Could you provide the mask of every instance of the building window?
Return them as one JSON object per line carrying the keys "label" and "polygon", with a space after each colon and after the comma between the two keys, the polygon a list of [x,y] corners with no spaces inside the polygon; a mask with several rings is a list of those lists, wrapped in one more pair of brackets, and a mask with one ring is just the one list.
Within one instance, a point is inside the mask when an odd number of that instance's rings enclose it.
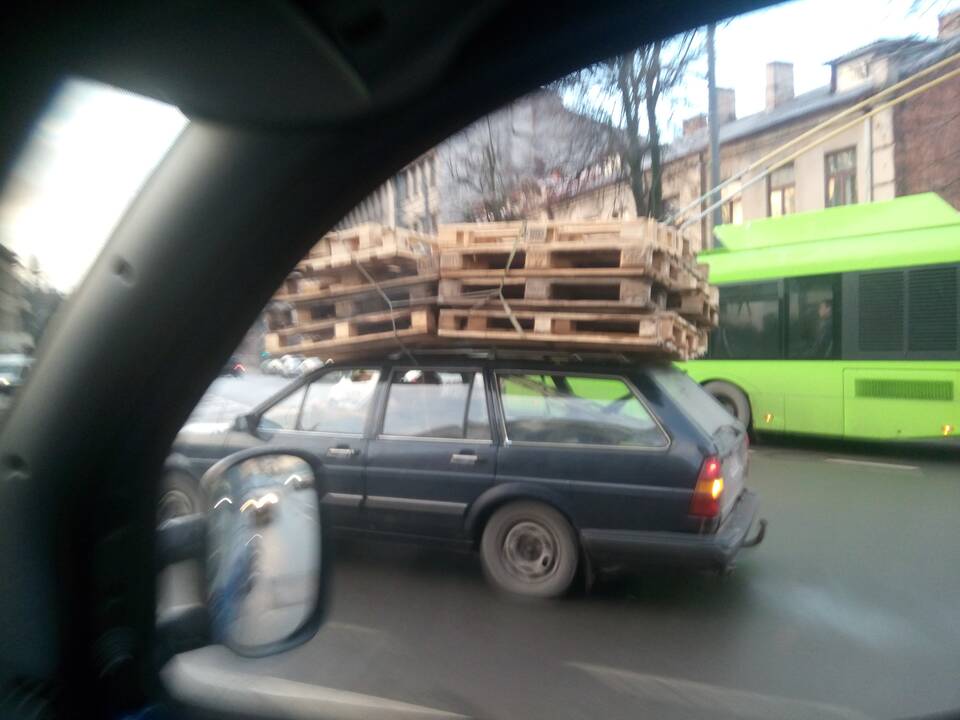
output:
{"label": "building window", "polygon": [[778,217],[796,212],[795,197],[795,182],[794,165],[791,163],[773,171],[768,177],[768,216],[773,217]]}
{"label": "building window", "polygon": [[721,212],[723,224],[741,224],[743,220],[742,197],[741,192],[742,186],[741,182],[737,181],[729,184],[721,190],[721,194],[723,201]]}
{"label": "building window", "polygon": [[849,148],[825,155],[825,207],[832,207],[857,203],[856,186],[856,148]]}

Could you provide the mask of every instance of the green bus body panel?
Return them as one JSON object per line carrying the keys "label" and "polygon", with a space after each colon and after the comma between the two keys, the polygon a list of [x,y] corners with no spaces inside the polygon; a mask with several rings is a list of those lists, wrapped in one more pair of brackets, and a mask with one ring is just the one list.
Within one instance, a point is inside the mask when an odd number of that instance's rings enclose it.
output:
{"label": "green bus body panel", "polygon": [[699,260],[710,265],[710,281],[715,284],[721,284],[854,271],[960,262],[960,214],[932,192],[878,203],[849,206],[756,221],[736,226],[719,226],[715,233],[728,247],[700,253]]}
{"label": "green bus body panel", "polygon": [[[755,430],[800,433],[871,439],[911,439],[939,437],[944,426],[952,425],[954,437],[960,424],[960,361],[912,361],[778,360],[701,360],[677,364],[700,383],[721,379],[743,388],[750,401]],[[960,214],[933,192],[881,202],[840,207],[719,227],[714,231],[725,247],[701,253],[699,260],[710,265],[710,282],[719,285],[785,278],[960,262]]]}
{"label": "green bus body panel", "polygon": [[762,431],[800,433],[870,439],[916,439],[941,437],[944,424],[960,429],[960,363],[948,361],[885,361],[715,360],[698,360],[677,365],[699,383],[722,379],[742,388],[750,400],[754,429]]}
{"label": "green bus body panel", "polygon": [[736,251],[826,240],[837,240],[951,225],[960,222],[960,213],[935,193],[924,193],[878,202],[850,205],[777,217],[748,221],[738,225],[723,225],[716,228],[715,233],[728,251]]}

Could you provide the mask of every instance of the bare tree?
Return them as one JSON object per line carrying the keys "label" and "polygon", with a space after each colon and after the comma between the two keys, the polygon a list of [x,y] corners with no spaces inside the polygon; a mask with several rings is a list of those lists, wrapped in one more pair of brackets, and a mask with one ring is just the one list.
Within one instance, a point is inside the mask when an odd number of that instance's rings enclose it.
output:
{"label": "bare tree", "polygon": [[665,41],[658,41],[588,67],[558,82],[557,87],[572,98],[579,112],[608,127],[607,138],[613,153],[620,157],[619,166],[634,198],[638,215],[662,218],[664,214],[662,191],[663,155],[661,126],[673,92],[684,82],[693,62],[703,51],[700,32],[692,31]]}
{"label": "bare tree", "polygon": [[557,92],[546,90],[531,94],[480,120],[446,142],[440,155],[445,158],[445,171],[459,197],[459,209],[464,219],[489,221],[512,220],[537,215],[549,199],[551,177],[574,178],[590,164],[609,154],[608,150],[600,152],[600,134],[606,130],[594,121],[565,108]]}
{"label": "bare tree", "polygon": [[448,143],[452,151],[445,153],[449,177],[461,190],[461,196],[466,199],[461,203],[460,212],[464,215],[464,219],[494,221],[509,219],[508,202],[509,189],[516,183],[515,172],[511,165],[505,139],[501,137],[501,128],[495,128],[490,115],[461,132],[455,141]]}

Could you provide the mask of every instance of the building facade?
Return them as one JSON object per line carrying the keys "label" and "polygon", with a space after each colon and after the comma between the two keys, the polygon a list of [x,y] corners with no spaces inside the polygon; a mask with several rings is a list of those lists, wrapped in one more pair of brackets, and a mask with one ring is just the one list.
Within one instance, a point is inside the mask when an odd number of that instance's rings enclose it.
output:
{"label": "building facade", "polygon": [[544,90],[527,95],[452,136],[403,168],[346,215],[337,227],[348,227],[369,221],[434,234],[439,223],[488,220],[535,215],[545,206],[558,179],[576,176],[602,153],[602,135],[595,123],[567,109],[557,93]]}
{"label": "building facade", "polygon": [[[952,78],[899,104],[865,117],[870,107],[861,108],[774,158],[797,155],[756,182],[749,182],[760,170],[728,184],[721,192],[723,222],[736,223],[789,213],[819,210],[830,206],[883,200],[906,194],[933,191],[960,209],[960,166],[957,162],[960,136],[960,78]],[[792,64],[777,62],[767,64],[766,106],[763,112],[737,119],[732,89],[719,89],[720,178],[726,181],[778,148],[879,91],[960,51],[960,10],[941,17],[938,39],[931,41],[911,39],[880,40],[830,61],[831,83],[802,95],[794,95]],[[689,205],[708,192],[710,175],[707,118],[700,114],[683,122],[683,135],[666,148],[662,193],[668,212]],[[634,216],[635,205],[628,187],[617,171],[570,186],[550,203],[543,215],[563,219],[602,219]],[[703,201],[686,216],[694,220],[687,230],[702,237],[710,236],[708,214],[697,217],[709,204]],[[928,82],[954,68],[949,66],[917,82]],[[851,125],[838,133],[833,131],[846,124]]]}

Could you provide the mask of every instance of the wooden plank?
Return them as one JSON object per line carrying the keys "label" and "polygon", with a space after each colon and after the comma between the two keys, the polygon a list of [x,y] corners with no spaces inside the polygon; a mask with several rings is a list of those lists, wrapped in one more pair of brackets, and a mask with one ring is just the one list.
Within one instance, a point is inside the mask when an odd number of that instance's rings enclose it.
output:
{"label": "wooden plank", "polygon": [[498,304],[502,280],[502,294],[512,307],[554,309],[569,308],[620,311],[627,312],[666,306],[666,294],[649,279],[633,277],[543,277],[503,276],[499,273],[486,276],[461,278],[444,278],[439,282],[438,303],[442,305],[468,306]]}
{"label": "wooden plank", "polygon": [[501,311],[445,308],[441,309],[437,336],[488,342],[567,344],[573,346],[582,344],[638,350],[649,349],[687,356],[698,336],[697,329],[674,312],[660,312],[643,315],[625,315],[612,313],[517,311],[512,314],[523,330],[521,335],[513,326],[508,313]]}

